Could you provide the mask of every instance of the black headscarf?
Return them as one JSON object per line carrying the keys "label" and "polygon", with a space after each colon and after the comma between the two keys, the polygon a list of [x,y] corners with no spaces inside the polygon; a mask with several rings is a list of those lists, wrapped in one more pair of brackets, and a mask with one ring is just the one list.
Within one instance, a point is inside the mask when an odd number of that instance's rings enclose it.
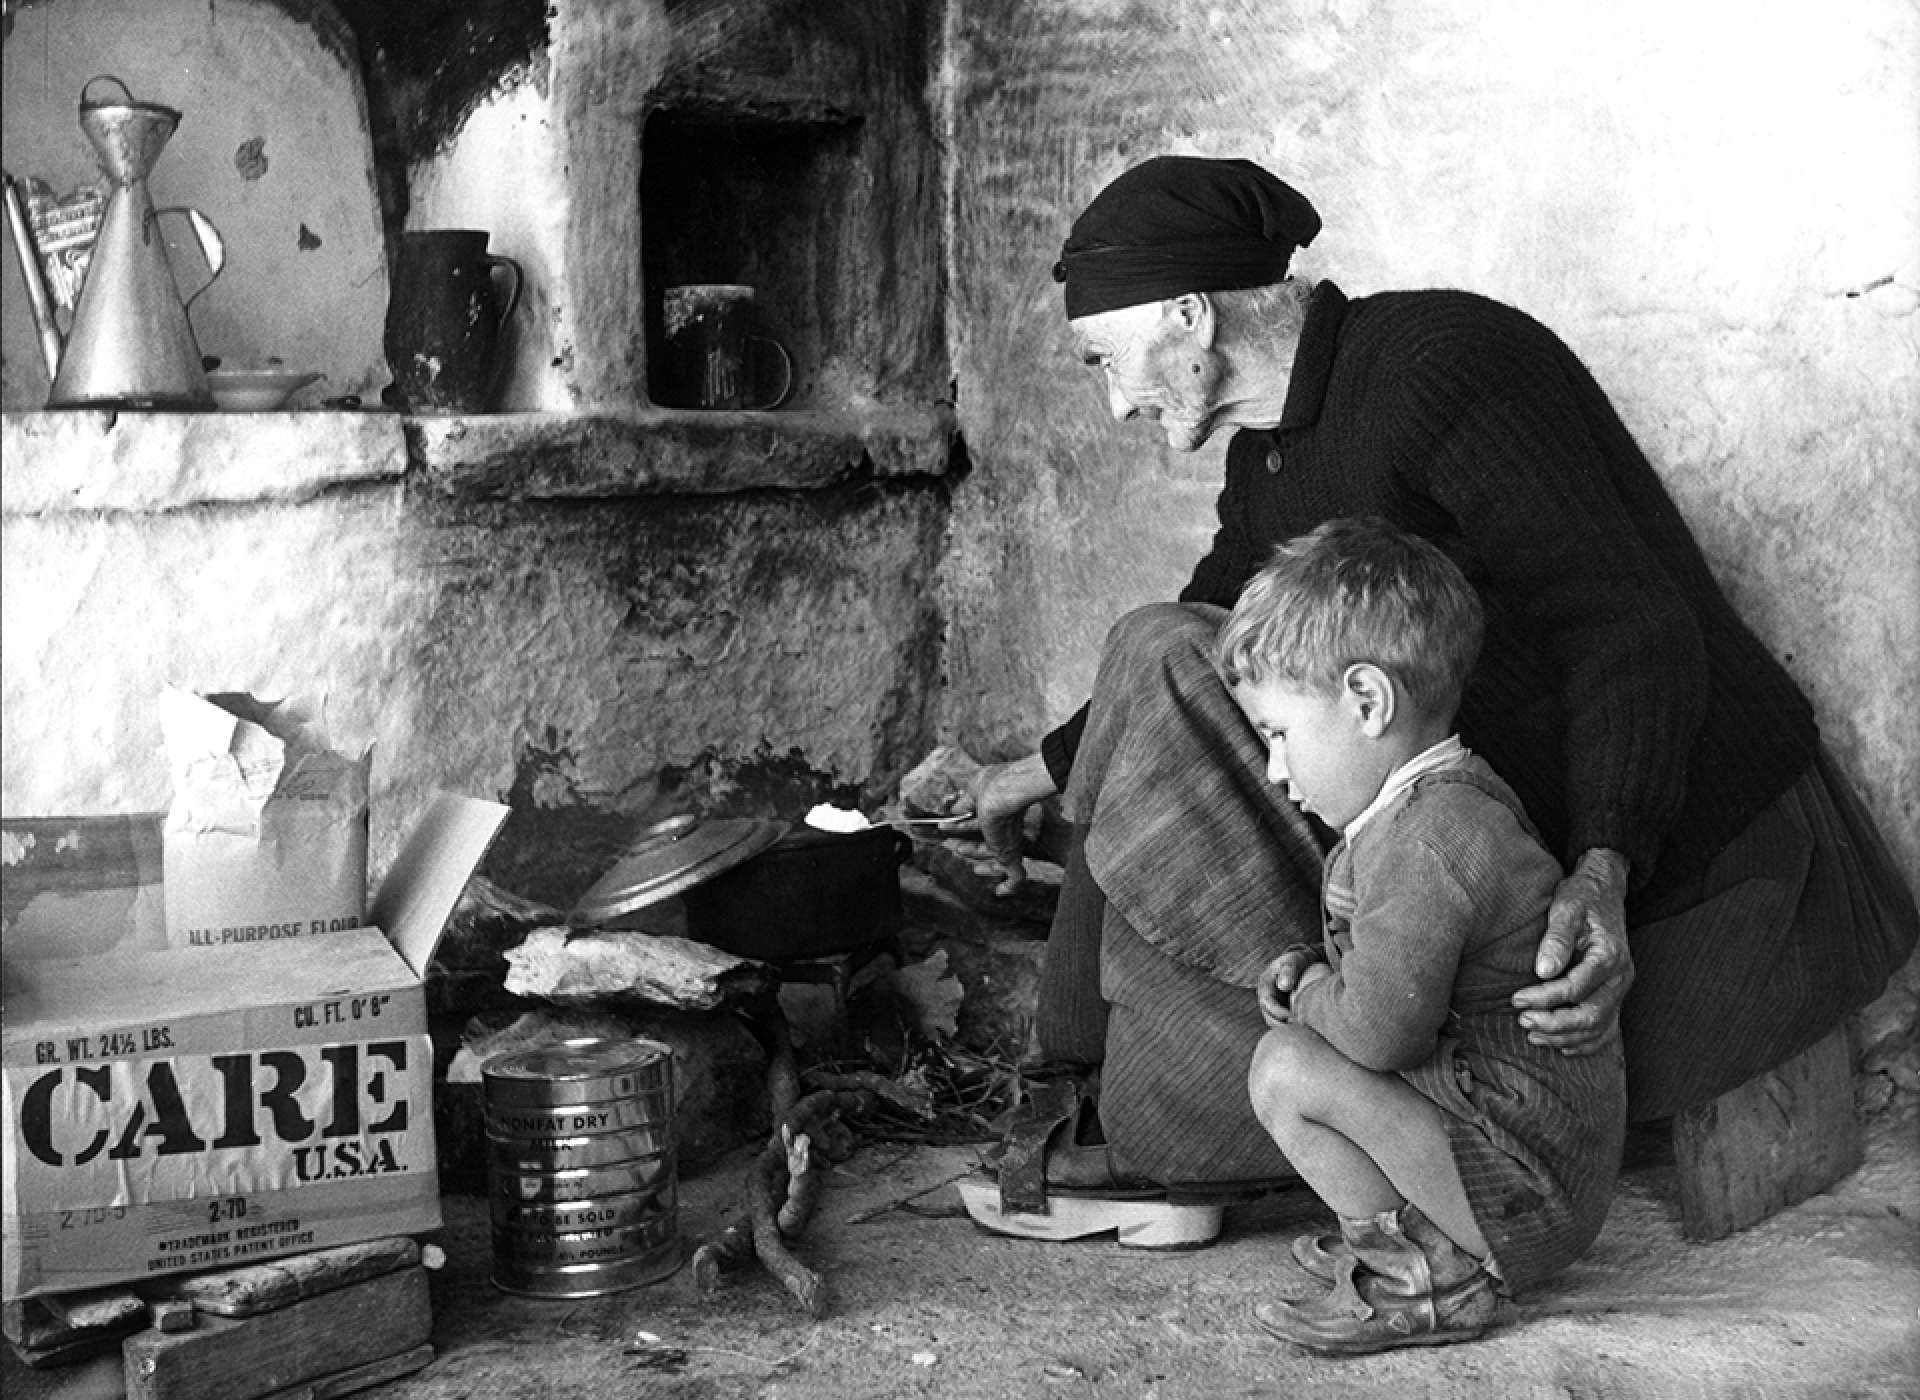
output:
{"label": "black headscarf", "polygon": [[1309,245],[1320,229],[1321,220],[1307,198],[1262,168],[1247,160],[1167,156],[1152,158],[1117,177],[1095,196],[1073,225],[1052,276],[1064,284],[1067,315],[1072,318],[1188,293],[1261,286],[1282,280],[1294,249]]}

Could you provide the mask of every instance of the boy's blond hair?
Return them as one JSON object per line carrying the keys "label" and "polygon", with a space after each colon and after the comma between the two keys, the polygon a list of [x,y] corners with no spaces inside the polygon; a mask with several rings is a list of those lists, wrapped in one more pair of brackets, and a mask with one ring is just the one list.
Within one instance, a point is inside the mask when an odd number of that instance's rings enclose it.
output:
{"label": "boy's blond hair", "polygon": [[1318,691],[1338,690],[1348,666],[1364,662],[1381,667],[1421,711],[1452,718],[1481,645],[1485,625],[1480,601],[1459,567],[1435,546],[1378,518],[1336,519],[1279,546],[1268,565],[1248,582],[1215,644],[1214,663],[1229,686],[1273,680]]}

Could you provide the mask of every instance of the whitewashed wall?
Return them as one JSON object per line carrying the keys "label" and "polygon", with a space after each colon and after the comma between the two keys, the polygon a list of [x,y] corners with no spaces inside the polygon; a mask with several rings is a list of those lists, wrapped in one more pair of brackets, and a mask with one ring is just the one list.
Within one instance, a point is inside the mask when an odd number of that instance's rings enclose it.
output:
{"label": "whitewashed wall", "polygon": [[[9,10],[0,58],[4,112],[0,141],[8,173],[43,180],[61,197],[101,180],[96,158],[77,121],[81,91],[96,74],[117,76],[137,99],[180,110],[179,126],[155,164],[149,183],[155,205],[197,207],[216,225],[226,245],[226,267],[190,310],[201,351],[236,369],[274,361],[327,376],[298,397],[301,405],[352,393],[374,402],[387,377],[381,342],[387,295],[386,257],[375,196],[365,100],[352,36],[324,0],[302,4],[300,19],[268,0],[52,0]],[[10,237],[0,272],[0,406],[13,411],[41,408],[49,390]],[[184,220],[169,218],[161,223],[184,295],[204,281],[204,263]],[[93,100],[110,99],[116,90],[104,84],[90,91]]]}
{"label": "whitewashed wall", "polygon": [[1157,8],[1102,0],[956,0],[952,17],[954,337],[960,408],[975,471],[959,494],[946,586],[951,632],[948,729],[982,756],[1020,753],[1084,699],[1105,627],[1131,604],[1173,596],[1210,537],[1223,450],[1182,459],[1106,419],[1102,395],[1070,355],[1050,266],[1076,210],[1114,174],[1155,153],[1247,156],[1308,192],[1327,227],[1301,265],[1356,293],[1425,286],[1468,287],[1523,306],[1557,329],[1593,368],[1668,481],[1736,604],[1814,698],[1823,728],[1912,871],[1920,872],[1920,9],[1908,0],[1840,0],[1824,5],[1647,0],[1566,3],[1252,0]]}

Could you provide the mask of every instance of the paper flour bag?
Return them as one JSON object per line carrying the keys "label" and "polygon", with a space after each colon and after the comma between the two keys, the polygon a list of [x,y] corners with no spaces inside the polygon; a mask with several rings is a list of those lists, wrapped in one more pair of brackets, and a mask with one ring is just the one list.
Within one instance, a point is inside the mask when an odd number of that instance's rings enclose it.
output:
{"label": "paper flour bag", "polygon": [[173,779],[173,797],[163,832],[164,901],[168,941],[175,948],[220,947],[361,927],[365,916],[370,749],[354,759],[333,750],[314,712],[294,701],[263,702],[244,694],[201,695],[170,687],[161,696],[161,724]]}

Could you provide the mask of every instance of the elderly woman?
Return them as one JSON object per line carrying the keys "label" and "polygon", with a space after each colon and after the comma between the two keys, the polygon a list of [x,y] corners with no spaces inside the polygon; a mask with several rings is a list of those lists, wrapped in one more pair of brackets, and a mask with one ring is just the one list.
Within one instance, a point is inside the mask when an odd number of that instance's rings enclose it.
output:
{"label": "elderly woman", "polygon": [[[1178,1205],[1218,1197],[1222,1185],[1285,1180],[1290,1169],[1247,1105],[1247,1060],[1263,1029],[1252,988],[1261,968],[1285,946],[1319,938],[1316,896],[1327,834],[1262,779],[1265,753],[1207,659],[1221,614],[1278,543],[1338,515],[1375,514],[1434,542],[1465,570],[1487,610],[1486,648],[1460,709],[1461,736],[1511,784],[1567,870],[1536,962],[1539,983],[1515,995],[1515,1013],[1535,1041],[1578,1056],[1624,1031],[1632,1115],[1644,1122],[1713,1096],[1802,1051],[1879,991],[1916,942],[1915,905],[1867,816],[1823,755],[1809,702],[1726,601],[1660,480],[1587,369],[1552,332],[1515,309],[1460,291],[1361,296],[1287,276],[1291,255],[1319,232],[1320,218],[1305,197],[1251,162],[1164,156],[1125,172],[1076,221],[1055,272],[1080,358],[1103,378],[1114,418],[1149,425],[1184,452],[1232,429],[1216,538],[1176,603],[1126,616],[1109,636],[1090,703],[1023,760],[987,767],[974,786],[975,814],[995,860],[1018,879],[1022,814],[1039,799],[1064,791],[1075,837],[1048,951],[1036,1029],[1044,1057],[1099,1072],[1097,1109],[1056,1094],[1008,1139],[996,1199],[969,1194],[974,1217],[990,1228],[1054,1239],[1140,1221],[1150,1186]],[[1182,1244],[1217,1230],[1218,1210],[1174,1233]]]}

